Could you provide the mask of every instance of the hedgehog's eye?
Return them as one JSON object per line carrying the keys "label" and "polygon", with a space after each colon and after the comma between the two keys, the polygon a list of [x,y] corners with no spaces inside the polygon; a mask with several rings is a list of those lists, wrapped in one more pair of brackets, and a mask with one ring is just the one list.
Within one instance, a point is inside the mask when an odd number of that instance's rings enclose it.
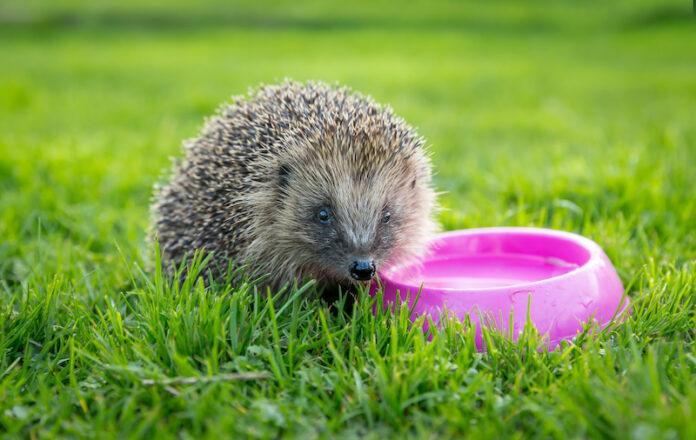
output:
{"label": "hedgehog's eye", "polygon": [[382,223],[386,224],[389,223],[391,216],[389,212],[385,212],[382,218]]}
{"label": "hedgehog's eye", "polygon": [[330,222],[331,216],[328,208],[321,208],[317,214],[317,220],[321,223],[326,224]]}

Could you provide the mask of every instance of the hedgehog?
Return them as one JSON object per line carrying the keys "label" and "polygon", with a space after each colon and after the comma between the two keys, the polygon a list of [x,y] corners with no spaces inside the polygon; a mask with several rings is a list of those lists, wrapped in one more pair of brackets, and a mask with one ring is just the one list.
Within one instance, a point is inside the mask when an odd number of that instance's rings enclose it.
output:
{"label": "hedgehog", "polygon": [[410,261],[424,254],[435,229],[436,194],[432,185],[432,166],[424,139],[388,106],[383,106],[349,88],[317,82],[300,83],[285,79],[282,83],[251,88],[247,94],[234,97],[207,120],[198,137],[184,142],[185,159],[176,162],[166,181],[156,186],[152,206],[152,235],[159,243],[162,261],[169,272],[189,264],[196,251],[209,255],[204,272],[223,283],[232,264],[245,266],[246,270],[264,276],[262,283],[270,289],[280,289],[289,283],[313,280],[326,289],[355,287],[372,279],[377,269]]}

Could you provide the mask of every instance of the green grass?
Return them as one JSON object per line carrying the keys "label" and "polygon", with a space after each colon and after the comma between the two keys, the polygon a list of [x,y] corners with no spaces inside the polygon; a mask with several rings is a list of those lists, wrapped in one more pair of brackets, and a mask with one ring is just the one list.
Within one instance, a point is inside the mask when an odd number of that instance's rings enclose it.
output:
{"label": "green grass", "polygon": [[[106,2],[88,7],[74,0],[58,2],[15,2],[0,7],[0,321],[0,434],[22,437],[270,437],[533,437],[696,438],[696,297],[696,44],[691,4],[650,2],[493,4],[443,3],[328,5],[285,3],[268,11],[268,4],[204,7],[191,0],[174,6],[164,2]],[[443,229],[504,225],[551,227],[580,233],[600,243],[616,266],[632,300],[634,313],[620,324],[592,339],[585,334],[554,352],[538,351],[539,337],[530,330],[515,344],[491,332],[486,353],[478,353],[462,324],[451,323],[429,343],[417,326],[408,325],[406,310],[372,316],[370,300],[363,293],[353,309],[306,298],[308,286],[289,292],[290,301],[273,301],[250,280],[205,291],[201,285],[176,284],[147,269],[155,258],[144,244],[151,187],[180,149],[180,140],[192,136],[220,102],[259,83],[287,77],[342,82],[391,105],[424,135],[432,147],[437,187],[444,191]],[[236,373],[259,373],[243,381]]]}

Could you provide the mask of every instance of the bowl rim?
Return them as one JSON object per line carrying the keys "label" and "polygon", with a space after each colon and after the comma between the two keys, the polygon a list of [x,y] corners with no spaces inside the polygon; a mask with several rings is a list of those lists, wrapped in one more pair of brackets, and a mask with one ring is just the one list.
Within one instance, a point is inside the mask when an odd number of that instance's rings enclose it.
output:
{"label": "bowl rim", "polygon": [[[589,258],[585,263],[565,273],[535,281],[500,286],[463,288],[455,287],[445,287],[429,288],[422,283],[418,285],[403,282],[384,275],[390,271],[414,264],[413,262],[392,266],[383,271],[378,272],[378,283],[382,288],[387,284],[405,294],[410,291],[409,295],[415,293],[426,294],[451,293],[455,292],[462,293],[475,293],[494,292],[512,289],[522,289],[528,287],[535,287],[551,282],[555,282],[572,277],[589,270],[594,266],[600,264],[603,251],[597,243],[590,239],[575,233],[565,231],[546,228],[507,226],[501,227],[483,227],[448,231],[437,233],[431,243],[436,244],[438,240],[467,235],[511,234],[544,237],[552,237],[576,244],[589,252]],[[428,260],[427,253],[422,261]]]}

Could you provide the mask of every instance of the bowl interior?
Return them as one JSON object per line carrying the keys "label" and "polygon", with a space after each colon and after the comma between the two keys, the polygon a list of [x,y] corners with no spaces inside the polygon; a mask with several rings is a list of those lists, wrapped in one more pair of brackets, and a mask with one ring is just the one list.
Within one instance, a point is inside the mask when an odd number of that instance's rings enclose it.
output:
{"label": "bowl interior", "polygon": [[542,234],[525,231],[515,232],[492,232],[450,235],[444,234],[434,243],[428,256],[418,264],[393,268],[383,273],[384,278],[393,280],[405,285],[421,286],[443,290],[458,290],[495,288],[535,282],[559,276],[575,270],[588,262],[591,257],[591,252],[581,244],[568,237]]}

